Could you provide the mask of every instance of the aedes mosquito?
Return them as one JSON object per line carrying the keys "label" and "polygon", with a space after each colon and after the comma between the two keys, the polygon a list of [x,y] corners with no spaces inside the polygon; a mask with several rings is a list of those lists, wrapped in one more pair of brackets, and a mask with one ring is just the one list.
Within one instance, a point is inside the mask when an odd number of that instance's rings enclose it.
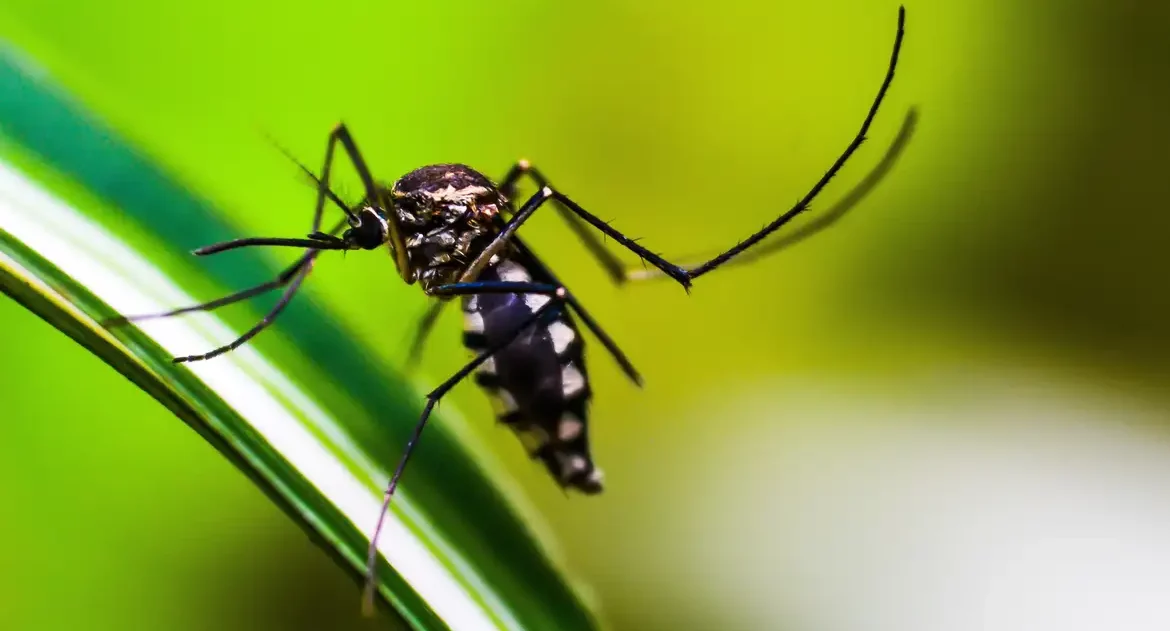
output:
{"label": "aedes mosquito", "polygon": [[[371,250],[387,247],[404,282],[420,284],[425,294],[438,299],[423,319],[415,342],[416,349],[434,322],[443,303],[460,295],[464,314],[464,343],[476,357],[426,395],[425,406],[385,491],[381,514],[370,539],[365,594],[367,610],[373,602],[378,539],[392,495],[434,407],[447,392],[472,373],[496,404],[498,419],[514,430],[560,486],[593,495],[602,491],[602,474],[593,461],[589,448],[587,407],[591,393],[577,318],[602,344],[632,382],[641,386],[641,377],[628,358],[567,289],[516,234],[521,225],[549,200],[612,278],[620,282],[636,278],[601,243],[591,229],[601,232],[688,290],[693,280],[735,259],[807,209],[809,205],[861,145],[893,79],[904,34],[905,10],[900,6],[896,36],[886,75],[857,135],[810,191],[787,212],[723,253],[697,265],[684,267],[668,262],[593,215],[557,189],[525,160],[515,164],[499,184],[461,163],[430,165],[411,171],[388,186],[375,180],[346,125],[340,124],[330,133],[320,176],[299,165],[318,187],[311,233],[305,238],[242,238],[196,249],[193,254],[203,256],[249,246],[285,246],[305,249],[305,253],[276,279],[210,302],[158,314],[122,317],[111,324],[210,310],[283,287],[281,298],[261,321],[231,343],[203,354],[174,358],[175,363],[207,360],[239,347],[271,324],[297,292],[323,250]],[[329,188],[336,144],[341,144],[361,179],[365,196],[354,210]],[[525,174],[540,188],[517,209],[511,204],[516,185]],[[346,218],[326,232],[321,230],[326,199],[343,211]],[[731,209],[741,200],[727,199],[720,202]]]}

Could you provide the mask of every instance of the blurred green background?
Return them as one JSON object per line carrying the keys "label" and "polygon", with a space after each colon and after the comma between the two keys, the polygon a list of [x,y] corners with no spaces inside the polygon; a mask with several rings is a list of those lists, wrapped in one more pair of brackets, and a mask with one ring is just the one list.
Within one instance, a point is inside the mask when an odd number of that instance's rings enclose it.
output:
{"label": "blurred green background", "polygon": [[[825,209],[878,161],[911,105],[921,108],[917,134],[888,178],[839,226],[769,260],[704,277],[689,296],[668,282],[614,289],[553,215],[534,218],[524,232],[641,368],[647,387],[638,392],[596,348],[593,352],[595,451],[609,484],[600,498],[565,497],[491,420],[488,403],[470,384],[452,395],[543,511],[615,628],[924,629],[1064,628],[1128,610],[1135,629],[1167,612],[1151,595],[1170,584],[1168,503],[1170,344],[1168,160],[1170,141],[1170,9],[1148,2],[910,2],[902,64],[870,139],[816,206]],[[496,176],[525,156],[583,205],[667,256],[719,250],[749,233],[800,197],[849,141],[877,89],[893,39],[897,4],[877,2],[590,3],[585,6],[527,2],[148,3],[9,0],[0,9],[0,35],[43,65],[97,114],[227,214],[241,234],[299,235],[308,224],[312,193],[262,134],[269,133],[315,169],[331,124],[347,121],[376,173],[386,180],[425,163],[460,160]],[[6,553],[0,556],[0,629],[378,628],[358,619],[356,587],[221,456],[109,368],[9,301],[0,301],[3,341],[0,485]],[[426,306],[418,289],[400,284],[387,257],[352,255],[323,262],[308,285],[381,360],[401,364],[414,321]],[[437,383],[464,360],[454,313],[437,330],[419,373]],[[255,314],[242,307],[224,316],[243,327]],[[358,185],[348,172],[340,191],[356,198]]]}

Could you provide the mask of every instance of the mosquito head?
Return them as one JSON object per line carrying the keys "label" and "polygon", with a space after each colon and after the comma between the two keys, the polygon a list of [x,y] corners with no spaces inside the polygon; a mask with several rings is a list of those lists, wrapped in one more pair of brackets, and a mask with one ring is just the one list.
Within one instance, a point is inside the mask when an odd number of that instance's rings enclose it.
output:
{"label": "mosquito head", "polygon": [[356,215],[357,221],[351,223],[351,227],[344,232],[342,237],[345,242],[356,248],[370,250],[380,247],[389,240],[390,228],[386,218],[375,208],[368,206],[361,209]]}

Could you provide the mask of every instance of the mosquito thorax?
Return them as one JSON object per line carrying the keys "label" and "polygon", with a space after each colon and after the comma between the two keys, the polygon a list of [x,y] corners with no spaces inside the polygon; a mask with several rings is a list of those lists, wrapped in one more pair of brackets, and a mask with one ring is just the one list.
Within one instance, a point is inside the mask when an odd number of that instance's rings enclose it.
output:
{"label": "mosquito thorax", "polygon": [[424,289],[455,281],[461,271],[486,245],[496,232],[495,218],[505,207],[507,201],[492,181],[468,166],[457,164],[441,164],[419,168],[398,179],[390,189],[389,198],[406,251],[408,265]]}

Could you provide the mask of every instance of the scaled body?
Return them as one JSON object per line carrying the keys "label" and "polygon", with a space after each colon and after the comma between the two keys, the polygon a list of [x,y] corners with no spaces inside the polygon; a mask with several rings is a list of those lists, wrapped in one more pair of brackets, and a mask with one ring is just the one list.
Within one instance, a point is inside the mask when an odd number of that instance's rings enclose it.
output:
{"label": "scaled body", "polygon": [[[542,461],[554,479],[564,486],[592,494],[601,492],[602,472],[595,467],[589,450],[587,416],[591,392],[583,356],[583,341],[575,324],[566,310],[552,311],[552,318],[530,328],[482,365],[476,374],[476,381],[494,399],[499,420],[515,431],[534,457]],[[463,300],[465,326],[464,343],[473,352],[482,352],[509,339],[515,330],[551,299],[543,294],[506,294],[466,295]],[[536,264],[515,253],[511,258],[496,259],[480,276],[480,280],[553,283]]]}
{"label": "scaled body", "polygon": [[[533,457],[539,459],[562,486],[593,494],[601,491],[601,472],[594,466],[588,446],[587,418],[590,393],[580,333],[566,309],[559,309],[520,335],[478,368],[475,379],[493,400],[499,420],[516,432]],[[441,164],[421,167],[398,179],[387,192],[398,221],[412,276],[425,290],[456,282],[471,261],[499,232],[502,211],[510,211],[509,201],[491,180],[464,164]],[[542,294],[488,293],[463,296],[465,345],[476,355],[505,342],[551,298]],[[539,263],[511,246],[490,261],[476,280],[557,284]]]}
{"label": "scaled body", "polygon": [[486,246],[497,232],[494,220],[508,202],[489,179],[468,166],[459,164],[439,164],[419,168],[398,179],[388,193],[406,249],[409,268],[414,275],[409,282],[419,282],[426,291],[443,284],[454,283],[467,264]]}

